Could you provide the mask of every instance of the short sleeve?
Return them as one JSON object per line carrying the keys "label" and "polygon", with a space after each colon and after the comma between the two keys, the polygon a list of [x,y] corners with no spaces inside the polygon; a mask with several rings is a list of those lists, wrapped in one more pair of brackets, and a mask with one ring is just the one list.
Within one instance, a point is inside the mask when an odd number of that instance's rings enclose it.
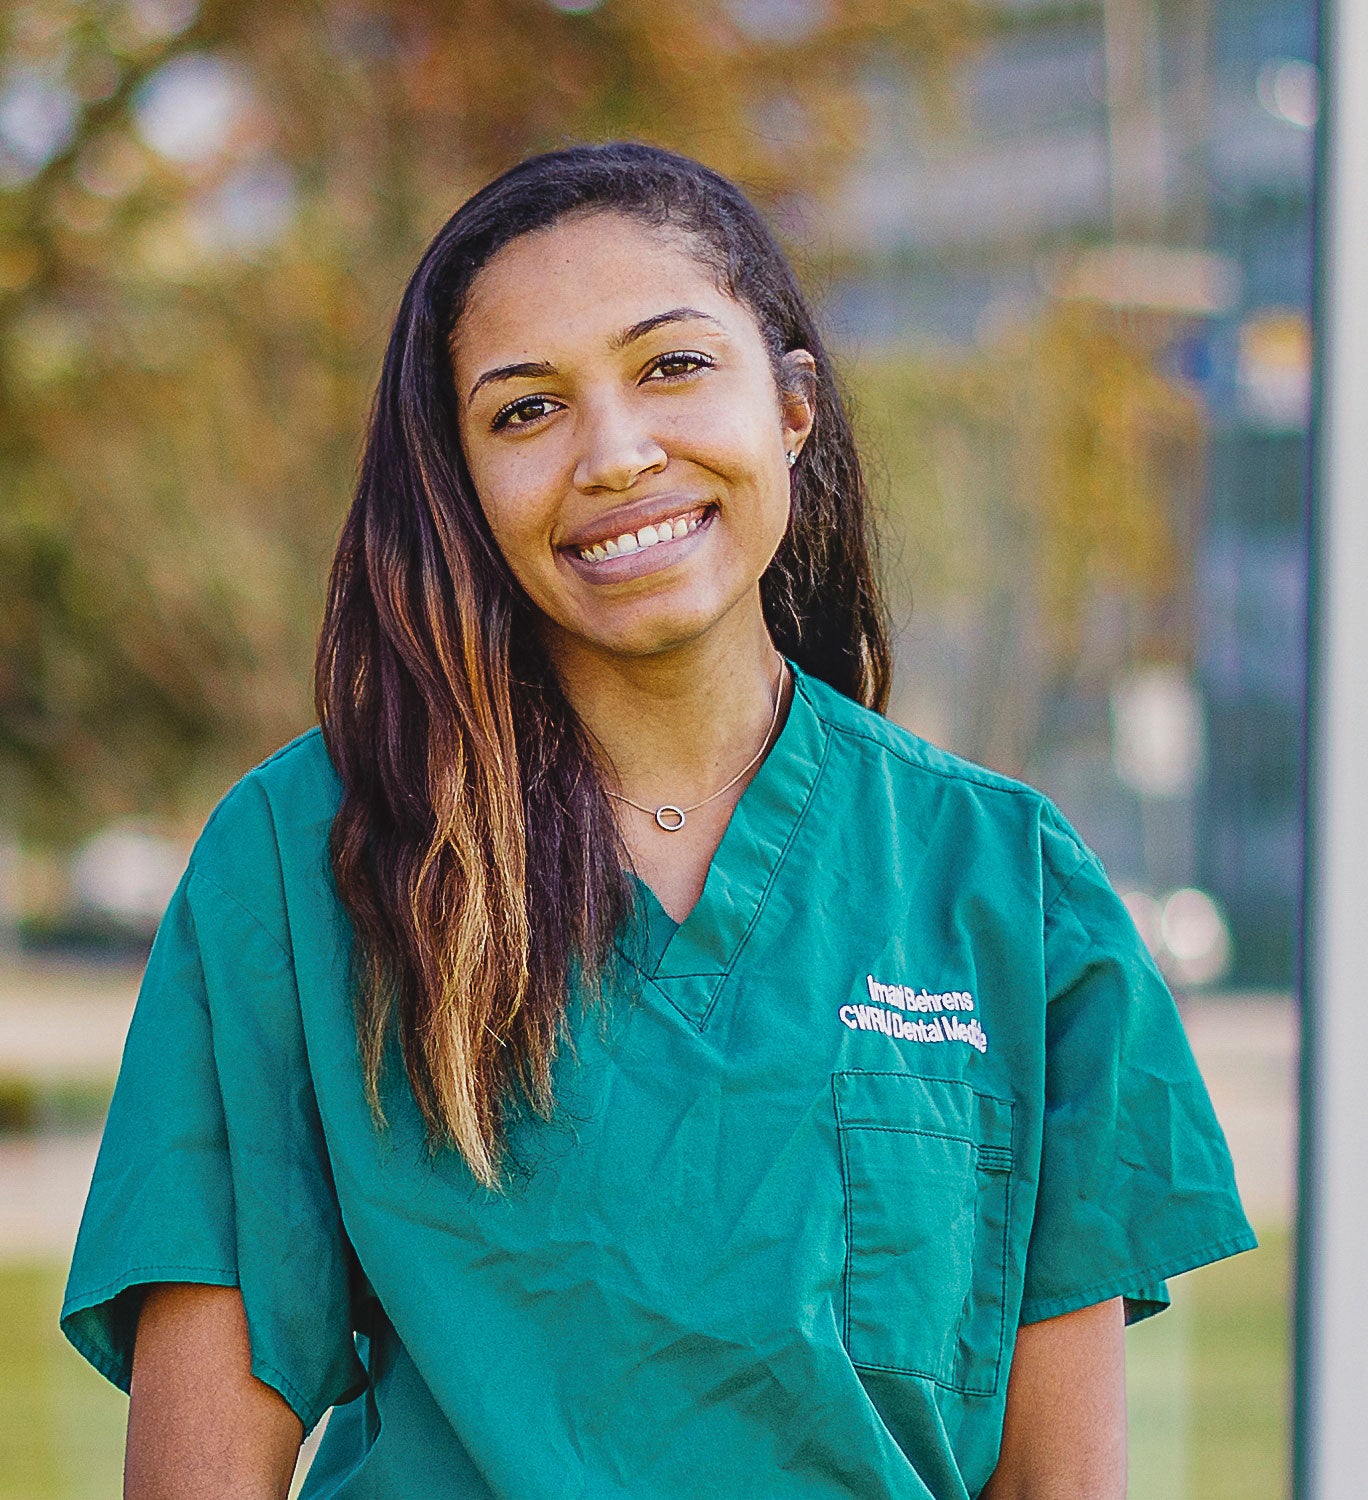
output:
{"label": "short sleeve", "polygon": [[1123,1295],[1128,1322],[1148,1316],[1168,1304],[1167,1277],[1255,1246],[1256,1240],[1240,1205],[1228,1149],[1169,990],[1099,863],[1060,820],[1059,828],[1047,828],[1048,854],[1064,866],[1045,911],[1046,1037],[1044,1121],[1037,1203],[1027,1255],[1021,1321],[1030,1323]]}
{"label": "short sleeve", "polygon": [[61,1317],[62,1329],[77,1349],[110,1380],[128,1391],[141,1296],[148,1284],[178,1282],[240,1287],[246,1311],[254,1375],[280,1392],[308,1431],[328,1408],[357,1394],[365,1383],[352,1332],[353,1258],[343,1230],[307,1062],[291,957],[282,940],[192,861],[161,921],[142,983],[76,1244]]}

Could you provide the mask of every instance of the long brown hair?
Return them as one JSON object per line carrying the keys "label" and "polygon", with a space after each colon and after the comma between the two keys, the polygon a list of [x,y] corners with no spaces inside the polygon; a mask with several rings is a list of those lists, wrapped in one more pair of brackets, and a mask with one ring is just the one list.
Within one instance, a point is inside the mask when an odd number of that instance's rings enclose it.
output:
{"label": "long brown hair", "polygon": [[572,213],[614,211],[683,233],[726,290],[755,314],[775,365],[787,350],[806,348],[817,362],[817,418],[793,476],[791,524],[760,585],[774,642],[805,670],[866,705],[883,709],[891,670],[882,607],[871,564],[865,488],[847,414],[818,331],[791,269],[754,208],[732,183],[690,159],[640,144],[618,143],[557,151],[525,161],[484,188],[453,214],[423,255],[400,303],[376,393],[356,494],[340,536],[318,648],[315,683],[318,718],[344,793],[329,838],[338,895],[352,920],[358,963],[357,1020],[361,1060],[371,1105],[379,1121],[382,1063],[393,1032],[433,1146],[455,1145],[480,1183],[499,1186],[510,1110],[524,1104],[544,1117],[553,1109],[552,1069],[572,987],[593,997],[630,904],[624,856],[593,747],[539,647],[531,608],[490,535],[460,449],[448,342],[476,273],[503,245]]}

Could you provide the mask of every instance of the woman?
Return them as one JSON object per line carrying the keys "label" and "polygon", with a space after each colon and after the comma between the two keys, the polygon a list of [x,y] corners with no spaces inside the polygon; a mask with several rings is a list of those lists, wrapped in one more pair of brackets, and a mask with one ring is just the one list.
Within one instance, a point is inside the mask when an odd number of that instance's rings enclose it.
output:
{"label": "woman", "polygon": [[640,145],[560,151],[520,165],[467,202],[436,237],[407,288],[386,357],[360,480],[335,561],[317,673],[319,726],[244,776],[215,809],[163,921],[144,981],[71,1273],[62,1326],[85,1356],[131,1392],[127,1494],[283,1496],[303,1433],[335,1407],[305,1488],[307,1496],[1115,1497],[1124,1494],[1123,1324],[1166,1303],[1165,1277],[1254,1244],[1233,1188],[1228,1156],[1168,994],[1095,860],[1040,794],[936,750],[882,719],[890,663],[870,561],[860,467],[825,352],[787,264],[743,195],[697,163]]}

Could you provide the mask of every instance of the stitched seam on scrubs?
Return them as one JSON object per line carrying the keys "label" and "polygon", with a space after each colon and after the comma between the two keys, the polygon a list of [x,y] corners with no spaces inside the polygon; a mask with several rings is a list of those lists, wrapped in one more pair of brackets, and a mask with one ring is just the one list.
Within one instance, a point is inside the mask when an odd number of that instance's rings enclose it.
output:
{"label": "stitched seam on scrubs", "polygon": [[[205,1275],[230,1278],[226,1285],[237,1287],[239,1283],[236,1269],[224,1267],[176,1264],[155,1264],[130,1268],[111,1282],[72,1296],[61,1313],[60,1321],[91,1310],[112,1297],[140,1286],[147,1288],[149,1284],[138,1279],[148,1274]],[[316,1408],[288,1376],[264,1359],[253,1356],[252,1371],[260,1369],[275,1378],[270,1383],[275,1384],[303,1422],[307,1432],[320,1418],[326,1406]],[[131,1372],[131,1361],[117,1351],[83,1347],[89,1341],[81,1340],[81,1352],[106,1379],[126,1390]]]}
{"label": "stitched seam on scrubs", "polygon": [[1091,858],[1089,853],[1086,849],[1081,852],[1079,860],[1049,902],[1043,909],[1042,917],[1047,919],[1078,877],[1091,862]]}
{"label": "stitched seam on scrubs", "polygon": [[1043,795],[1034,788],[1005,779],[999,780],[973,774],[967,764],[963,770],[938,767],[913,757],[893,744],[888,744],[867,732],[844,724],[834,723],[823,716],[821,710],[814,705],[815,710],[829,730],[863,741],[903,762],[910,767],[944,779],[963,782],[990,790],[999,791],[1016,796],[1023,795],[1039,798]]}
{"label": "stitched seam on scrubs", "polygon": [[931,1384],[961,1396],[982,1397],[995,1395],[997,1388],[997,1371],[1002,1360],[999,1354],[998,1364],[994,1366],[993,1386],[962,1386],[925,1371],[899,1366],[880,1364],[851,1358],[851,1363],[854,1368],[898,1375],[924,1380]]}
{"label": "stitched seam on scrubs", "polygon": [[[677,1003],[666,988],[651,975],[641,971],[641,976],[644,982],[657,992],[663,1001],[667,1004],[685,1021],[692,1027],[697,1027],[701,1030],[701,1022],[697,1022],[694,1016]],[[704,977],[702,976],[671,976],[675,977]]]}
{"label": "stitched seam on scrubs", "polygon": [[653,978],[650,970],[620,942],[615,941],[613,946],[619,957],[637,971],[640,976],[647,979]]}
{"label": "stitched seam on scrubs", "polygon": [[670,978],[718,978],[718,985],[698,1025],[702,1030],[716,1004],[722,988],[730,977],[755,928],[764,912],[771,892],[792,846],[806,820],[827,763],[831,741],[830,726],[821,720],[828,731],[822,745],[822,750],[805,799],[776,857],[769,877],[761,891],[750,919],[721,975],[702,974],[671,975]]}
{"label": "stitched seam on scrubs", "polygon": [[945,1132],[931,1131],[909,1126],[900,1126],[842,1122],[842,1127],[846,1132],[863,1131],[915,1135],[935,1139],[952,1141],[979,1149],[979,1143],[969,1135],[958,1135]]}
{"label": "stitched seam on scrubs", "polygon": [[306,1434],[321,1416],[326,1406],[316,1410],[299,1389],[284,1373],[264,1359],[253,1357],[251,1363],[252,1372],[261,1371],[273,1378],[265,1382],[276,1386],[277,1390],[287,1401],[303,1424]]}
{"label": "stitched seam on scrubs", "polygon": [[[840,1077],[884,1077],[915,1080],[939,1086],[948,1085],[956,1089],[964,1089],[976,1099],[1001,1106],[1008,1111],[1008,1139],[1015,1142],[1015,1116],[1016,1104],[1014,1100],[977,1089],[966,1079],[958,1079],[941,1075],[891,1069],[861,1069],[849,1068],[833,1073],[833,1081]],[[1006,1148],[971,1140],[971,1144],[991,1152],[1006,1151],[1011,1161],[1010,1170],[1015,1170],[1015,1155],[1012,1146]],[[874,1129],[897,1129],[902,1127],[875,1124],[868,1127]],[[948,1139],[965,1140],[966,1136],[949,1136]],[[840,1119],[839,1098],[836,1111]],[[848,1128],[866,1128],[857,1124]]]}
{"label": "stitched seam on scrubs", "polygon": [[998,1328],[997,1351],[991,1387],[987,1394],[996,1394],[1001,1384],[1002,1364],[1006,1348],[1008,1271],[1010,1260],[1013,1197],[1016,1184],[1015,1173],[1008,1172],[1003,1179],[1004,1195],[1004,1205],[1001,1258],[1002,1272],[998,1300]]}
{"label": "stitched seam on scrubs", "polygon": [[847,1145],[847,1131],[842,1128],[842,1115],[838,1074],[832,1073],[833,1104],[836,1123],[846,1238],[843,1277],[842,1342],[847,1351],[849,1347],[853,1224],[852,1219],[853,1211]]}
{"label": "stitched seam on scrubs", "polygon": [[[246,775],[250,776],[255,771],[263,770],[277,760],[297,750],[302,750],[306,741],[322,735],[321,725],[314,725],[285,743],[252,768]],[[332,759],[329,754],[329,765]]]}
{"label": "stitched seam on scrubs", "polygon": [[[705,1029],[718,1001],[765,910],[772,890],[813,804],[828,761],[832,737],[830,725],[824,720],[820,720],[827,729],[820,756],[804,801],[775,860],[768,879],[760,892],[750,919],[718,981],[706,1008],[696,1024],[699,1031]],[[670,978],[708,978],[710,975],[671,975]]]}
{"label": "stitched seam on scrubs", "polygon": [[[1017,795],[1030,795],[1044,800],[1036,789],[1024,784],[974,775],[969,767],[954,770],[935,766],[911,756],[904,751],[866,732],[847,725],[833,723],[823,717],[823,721],[830,730],[867,743],[899,760],[910,767],[944,779],[963,782],[986,789]],[[1078,862],[1045,907],[1042,915],[1047,916],[1090,860],[1090,852],[1083,845]],[[821,710],[813,706],[821,718]],[[1070,841],[1077,843],[1076,835]]]}
{"label": "stitched seam on scrubs", "polygon": [[[1002,1238],[1002,1271],[1000,1293],[995,1299],[999,1309],[997,1348],[991,1381],[985,1385],[971,1385],[968,1380],[949,1381],[928,1372],[905,1367],[880,1364],[852,1359],[851,1363],[855,1368],[909,1376],[924,1380],[959,1395],[980,1397],[996,1395],[1000,1385],[1002,1361],[1005,1349],[1006,1317],[1006,1287],[1010,1247],[1011,1207],[1014,1179],[1010,1174],[1004,1183],[1005,1205]],[[972,1265],[968,1298],[973,1296]],[[964,1322],[965,1314],[961,1312],[960,1325]]]}
{"label": "stitched seam on scrubs", "polygon": [[[1009,1259],[1014,1158],[1010,1150],[984,1145],[971,1137],[898,1126],[850,1124],[842,1126],[842,1135],[860,1131],[903,1134],[950,1141],[969,1146],[976,1154],[975,1170],[1006,1178],[1001,1252],[1002,1276],[993,1299],[998,1309],[998,1330],[995,1343],[996,1353],[991,1382],[984,1386],[972,1385],[966,1377],[948,1383],[924,1371],[909,1370],[905,1371],[964,1394],[975,1395],[991,1395],[997,1391],[1005,1342],[1007,1264]],[[974,1291],[973,1260],[971,1256],[970,1286],[965,1300],[972,1303]],[[869,1365],[865,1367],[892,1370],[899,1367]],[[961,1324],[968,1314],[962,1311]],[[847,1188],[847,1208],[849,1212],[849,1193]],[[847,1292],[847,1333],[848,1329],[848,1296]]]}
{"label": "stitched seam on scrubs", "polygon": [[273,944],[287,961],[293,962],[293,955],[289,950],[264,922],[232,892],[197,866],[191,872],[193,877],[199,879],[236,906],[250,919]]}
{"label": "stitched seam on scrubs", "polygon": [[[118,1348],[107,1348],[90,1338],[80,1329],[67,1329],[67,1323],[85,1313],[92,1312],[115,1297],[139,1287],[146,1288],[184,1277],[215,1277],[214,1281],[200,1284],[237,1286],[237,1270],[211,1266],[160,1264],[131,1268],[110,1282],[66,1297],[59,1315],[59,1326],[73,1346],[102,1376],[127,1393],[131,1379],[131,1359]],[[150,1275],[155,1279],[151,1281],[144,1279]]]}
{"label": "stitched seam on scrubs", "polygon": [[106,1356],[104,1352],[73,1341],[78,1351],[100,1375],[127,1394],[131,1384],[131,1369],[130,1362],[115,1355]]}
{"label": "stitched seam on scrubs", "polygon": [[237,1268],[218,1265],[207,1265],[156,1263],[129,1268],[108,1283],[73,1294],[67,1301],[62,1317],[86,1310],[118,1292],[129,1289],[138,1284],[134,1278],[150,1273],[182,1272],[233,1276],[232,1285],[237,1286]]}
{"label": "stitched seam on scrubs", "polygon": [[[1012,1201],[1015,1185],[1015,1161],[1012,1149],[981,1142],[969,1134],[952,1134],[913,1127],[848,1122],[842,1111],[840,1081],[843,1077],[891,1077],[912,1079],[966,1090],[975,1098],[1004,1106],[1008,1114],[1008,1140],[1015,1141],[1015,1101],[978,1091],[964,1080],[893,1070],[851,1070],[832,1073],[832,1084],[842,1178],[846,1228],[843,1312],[843,1344],[854,1368],[881,1371],[921,1379],[962,1396],[993,1396],[999,1389],[1006,1342],[1008,1277],[1012,1220]],[[984,1384],[972,1384],[967,1375],[949,1379],[922,1369],[860,1360],[850,1354],[850,1313],[853,1253],[853,1208],[846,1139],[855,1130],[920,1136],[968,1145],[975,1153],[974,1169],[999,1179],[1003,1196],[1003,1219],[999,1260],[1001,1271],[989,1295],[997,1309],[997,1330],[991,1379]],[[975,1305],[983,1257],[980,1245],[987,1246],[976,1214],[965,1301],[955,1326],[961,1330]]]}
{"label": "stitched seam on scrubs", "polygon": [[1162,1281],[1220,1259],[1257,1247],[1257,1239],[1250,1229],[1132,1271],[1121,1271],[1084,1289],[1046,1299],[1031,1299],[1022,1302],[1021,1322],[1034,1322],[1117,1296],[1133,1295],[1137,1290],[1147,1290],[1153,1282]]}

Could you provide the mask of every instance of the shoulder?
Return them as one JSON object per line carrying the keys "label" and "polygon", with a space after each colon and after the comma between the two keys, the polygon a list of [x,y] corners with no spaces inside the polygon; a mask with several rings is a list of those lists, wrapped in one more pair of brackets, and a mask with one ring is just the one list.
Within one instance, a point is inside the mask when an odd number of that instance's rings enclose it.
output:
{"label": "shoulder", "polygon": [[286,889],[294,871],[318,871],[326,865],[329,832],[341,795],[341,787],[320,730],[317,725],[288,742],[241,776],[220,798],[208,818],[190,856],[188,876],[243,905],[273,931],[283,920]]}
{"label": "shoulder", "polygon": [[1021,799],[1028,804],[1045,802],[1043,794],[1028,785],[938,747],[878,713],[859,704],[822,681],[804,673],[800,683],[816,713],[831,731],[849,740],[866,760],[906,766],[918,779],[929,778],[969,789]]}
{"label": "shoulder", "polygon": [[888,787],[900,816],[927,817],[959,812],[978,835],[1013,846],[1020,858],[1040,861],[1042,898],[1051,904],[1083,867],[1101,868],[1083,840],[1047,795],[1035,787],[943,749],[851,699],[819,679],[803,672],[798,678],[801,691],[834,740],[842,747],[845,774],[865,783]]}

